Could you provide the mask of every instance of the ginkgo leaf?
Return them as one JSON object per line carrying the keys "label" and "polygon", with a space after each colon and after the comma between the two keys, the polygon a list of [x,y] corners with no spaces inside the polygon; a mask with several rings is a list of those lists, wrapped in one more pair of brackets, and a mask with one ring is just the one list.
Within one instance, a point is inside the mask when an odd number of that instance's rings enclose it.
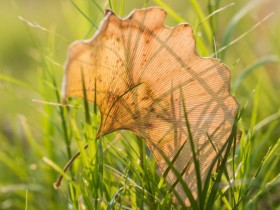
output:
{"label": "ginkgo leaf", "polygon": [[[98,31],[91,40],[75,42],[70,48],[68,54],[68,59],[65,66],[65,73],[63,87],[63,99],[71,96],[84,97],[83,90],[84,84],[87,99],[92,102],[96,102],[101,114],[101,122],[99,134],[104,135],[117,130],[124,129],[131,130],[137,135],[143,138],[156,159],[162,173],[169,167],[161,153],[171,161],[181,148],[180,152],[174,163],[174,167],[180,173],[189,165],[182,177],[196,198],[197,190],[196,177],[188,130],[184,113],[184,103],[188,117],[188,121],[200,164],[200,171],[203,181],[208,172],[211,163],[230,135],[238,107],[237,103],[234,97],[230,95],[230,71],[220,60],[208,58],[202,58],[196,53],[194,36],[191,27],[187,24],[181,24],[173,28],[164,26],[164,20],[167,12],[160,8],[149,8],[133,11],[125,20],[118,17],[111,11],[107,11]],[[171,169],[167,176],[168,183],[173,184],[177,179]],[[182,198],[187,199],[179,184],[175,188]]]}

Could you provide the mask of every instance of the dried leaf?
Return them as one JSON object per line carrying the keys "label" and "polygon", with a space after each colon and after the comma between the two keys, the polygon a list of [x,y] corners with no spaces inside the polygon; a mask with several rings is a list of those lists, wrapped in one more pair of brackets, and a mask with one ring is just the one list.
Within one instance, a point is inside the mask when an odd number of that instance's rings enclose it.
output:
{"label": "dried leaf", "polygon": [[[182,92],[187,111],[191,132],[195,145],[200,163],[200,170],[203,180],[208,172],[210,164],[219,150],[225,143],[231,132],[238,106],[234,97],[230,95],[230,71],[220,60],[208,58],[201,58],[195,51],[195,41],[191,27],[187,24],[181,24],[173,28],[164,26],[164,20],[167,12],[157,7],[133,11],[126,19],[120,19],[111,11],[107,11],[104,19],[95,35],[91,40],[75,42],[69,49],[68,59],[65,68],[65,74],[63,88],[63,95],[64,99],[70,96],[83,97],[83,82],[87,92],[87,99],[92,102],[96,101],[101,113],[101,124],[99,134],[104,135],[117,130],[124,129],[130,130],[144,139],[155,157],[162,172],[168,167],[159,150],[171,161],[185,141],[187,141],[175,162],[174,166],[180,173],[189,163],[190,165],[183,177],[196,198],[197,188],[193,159],[182,101]],[[166,177],[172,185],[177,179],[171,170]],[[177,192],[186,200],[186,196],[178,183]],[[84,77],[84,83],[82,79],[82,73]]]}

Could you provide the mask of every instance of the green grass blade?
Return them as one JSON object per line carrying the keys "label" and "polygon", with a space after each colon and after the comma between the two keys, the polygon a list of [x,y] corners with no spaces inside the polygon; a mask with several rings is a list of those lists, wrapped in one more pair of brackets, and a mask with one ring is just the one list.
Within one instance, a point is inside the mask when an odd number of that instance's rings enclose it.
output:
{"label": "green grass blade", "polygon": [[160,6],[167,12],[169,16],[173,18],[173,19],[179,23],[186,22],[182,17],[177,14],[177,12],[176,12],[168,5],[161,0],[154,0],[155,3]]}
{"label": "green grass blade", "polygon": [[110,210],[115,210],[115,202],[117,199],[117,195],[118,197],[120,193],[121,195],[121,193],[124,189],[124,185],[123,187],[119,188],[113,196],[109,202],[107,208],[105,209]]}
{"label": "green grass blade", "polygon": [[198,197],[201,197],[202,193],[202,180],[200,170],[200,165],[197,152],[198,152],[195,147],[194,140],[191,131],[191,129],[188,118],[188,115],[185,102],[184,97],[182,90],[183,89],[180,89],[180,93],[182,101],[184,116],[186,125],[188,132],[189,139],[192,152],[193,158],[193,160],[195,167],[197,182],[197,191]]}
{"label": "green grass blade", "polygon": [[112,0],[109,0],[109,3],[110,9],[114,11],[114,9],[112,5],[112,1],[111,3]]}
{"label": "green grass blade", "polygon": [[[168,157],[164,154],[164,152],[157,147],[156,148],[156,144],[155,147],[163,158],[168,166],[167,169],[171,169],[175,176],[176,176],[177,180],[171,187],[169,191],[174,193],[177,199],[182,206],[186,206],[184,202],[176,192],[176,190],[174,190],[177,183],[180,183],[182,186],[188,198],[193,209],[199,209],[197,205],[196,201],[193,196],[191,191],[184,180],[183,181],[182,176],[188,168],[189,166],[189,164],[188,163],[181,173],[175,168],[173,164],[176,160],[183,148],[182,145],[176,153],[173,159],[173,160],[170,161]],[[183,146],[185,145],[184,143]]]}
{"label": "green grass blade", "polygon": [[86,91],[84,76],[83,71],[81,71],[82,84],[83,96],[84,105],[85,113],[85,119],[87,124],[90,125],[91,123],[90,113],[89,109],[89,105],[87,99],[87,89]]}
{"label": "green grass blade", "polygon": [[186,140],[179,149],[170,163],[170,164],[167,168],[163,174],[163,178],[166,178],[168,174],[175,162],[179,156],[186,143]]}
{"label": "green grass blade", "polygon": [[12,77],[7,76],[2,74],[0,74],[0,80],[2,80],[8,82],[12,84],[14,84],[27,89],[31,90],[35,92],[38,92],[38,90],[36,90],[34,86],[29,85],[29,84],[22,81],[14,78]]}
{"label": "green grass blade", "polygon": [[[264,166],[272,156],[273,152],[275,155],[276,148],[278,148],[280,144],[280,140],[278,140],[276,144],[275,144],[271,150],[271,147],[263,158],[256,171],[254,175],[251,179],[251,180],[248,185],[247,185],[245,190],[242,194],[238,202],[234,208],[233,209],[233,210],[237,210],[239,206],[239,205],[248,195],[250,191],[254,189],[252,186],[256,185],[260,185],[259,184],[255,182],[257,182],[257,178],[259,175]],[[278,177],[274,177],[276,178],[277,181],[278,179]],[[271,183],[274,183],[274,179],[272,180],[273,182]],[[259,194],[255,195],[258,196],[258,195]],[[269,181],[268,183],[270,183]]]}
{"label": "green grass blade", "polygon": [[[229,155],[231,151],[232,145],[236,140],[237,132],[237,123],[238,117],[236,117],[233,126],[231,133],[227,141],[223,146],[219,153],[215,158],[215,159],[212,163],[209,172],[213,169],[214,165],[219,158],[222,153],[225,152],[220,166],[218,172],[216,179],[214,181],[213,186],[207,199],[206,205],[206,209],[212,209],[213,205],[214,205],[215,197],[218,191],[218,186],[221,180],[222,176],[222,175],[226,169],[226,163]],[[210,175],[209,174],[207,174],[208,178],[207,178],[208,180]]]}
{"label": "green grass blade", "polygon": [[262,86],[261,82],[258,82],[257,85],[254,96],[254,97],[253,101],[254,99],[253,107],[251,115],[250,124],[252,132],[253,130],[253,129],[256,124],[258,115],[259,115],[259,112],[258,112],[260,105],[261,89],[261,84]]}
{"label": "green grass blade", "polygon": [[[260,2],[259,0],[252,0],[235,15],[232,19],[230,25],[229,25],[225,34],[222,42],[222,46],[226,46],[230,43],[230,39],[236,27],[242,18],[251,10],[257,6]],[[220,54],[220,58],[223,60],[225,56],[225,51]]]}
{"label": "green grass blade", "polygon": [[231,3],[227,5],[214,11],[211,13],[206,17],[205,18],[199,25],[202,25],[200,24],[207,20],[221,12],[224,11],[230,7],[235,5],[235,3]]}
{"label": "green grass blade", "polygon": [[260,197],[270,189],[274,187],[279,186],[280,180],[280,174],[277,175],[277,176],[270,181],[264,184],[266,185],[264,186],[258,191],[254,197],[250,199],[248,203],[245,205],[246,209],[252,209],[258,201],[259,196]]}
{"label": "green grass blade", "polygon": [[269,55],[267,56],[266,56],[257,61],[243,71],[242,74],[240,74],[236,80],[233,85],[233,90],[236,90],[242,81],[261,66],[265,65],[265,64],[273,62],[277,62],[278,61],[278,57],[275,55]]}
{"label": "green grass blade", "polygon": [[89,21],[94,28],[97,29],[98,27],[95,22],[92,21],[80,8],[74,1],[75,0],[71,0],[71,2],[75,8],[79,11],[84,18]]}
{"label": "green grass blade", "polygon": [[149,5],[150,1],[151,0],[145,0],[143,7],[144,8],[145,8]]}
{"label": "green grass blade", "polygon": [[26,190],[25,197],[25,210],[28,210],[28,190]]}
{"label": "green grass blade", "polygon": [[[217,53],[221,53],[225,51],[229,46],[231,46],[239,41],[247,35],[253,31],[257,28],[263,23],[269,19],[273,14],[274,13],[271,13],[269,14],[262,19],[262,20],[258,22],[248,30],[240,35],[235,39],[222,47],[215,53],[209,56],[210,57],[216,56],[214,55]],[[219,56],[221,60],[224,60],[225,54],[220,54],[220,56]]]}
{"label": "green grass blade", "polygon": [[269,125],[272,122],[280,119],[280,108],[277,112],[271,115],[260,121],[255,125],[253,129],[254,133],[260,130],[265,126]]}
{"label": "green grass blade", "polygon": [[204,21],[206,20],[207,20],[207,19],[202,10],[201,6],[200,6],[198,1],[194,0],[189,0],[191,4],[196,12],[200,22],[205,32],[207,39],[209,43],[212,43],[213,37],[213,35],[212,30],[208,21]]}
{"label": "green grass blade", "polygon": [[64,172],[64,170],[62,169],[55,163],[46,157],[44,157],[42,158],[43,162],[44,162],[51,167],[56,171],[62,175],[63,175],[63,176],[69,183],[70,181],[73,185],[72,181],[72,178]]}
{"label": "green grass blade", "polygon": [[97,153],[96,162],[97,164],[96,171],[98,175],[98,181],[99,195],[102,199],[105,193],[106,196],[106,193],[104,187],[104,163],[102,141],[102,139],[98,139],[97,142]]}
{"label": "green grass blade", "polygon": [[38,143],[34,138],[32,133],[26,121],[26,120],[27,119],[22,116],[20,116],[20,122],[24,132],[25,136],[26,139],[33,150],[38,158],[41,158],[43,154],[42,147],[41,149],[41,145],[38,144]]}
{"label": "green grass blade", "polygon": [[[69,159],[72,157],[72,153],[70,147],[71,142],[70,137],[68,133],[69,132],[69,128],[67,124],[67,116],[66,118],[67,107],[64,107],[60,106],[59,109],[59,113],[63,130],[64,141],[66,145],[67,154]],[[58,89],[56,89],[56,97],[59,104],[61,102],[60,93],[59,94]],[[54,78],[51,79],[53,79],[53,83],[55,87],[57,87],[56,82]]]}
{"label": "green grass blade", "polygon": [[4,153],[5,152],[0,151],[0,159],[1,165],[5,165],[6,166],[18,177],[22,179],[23,178],[27,177],[27,175],[25,171],[26,170],[19,170],[18,165],[14,163],[14,158],[12,157],[8,157],[10,156]]}
{"label": "green grass blade", "polygon": [[100,7],[100,5],[96,0],[92,0],[92,1],[99,11],[99,12],[104,13],[104,9],[103,9],[101,5]]}
{"label": "green grass blade", "polygon": [[[279,185],[280,181],[280,176],[279,172],[276,176],[269,181],[264,183],[264,185],[260,187],[260,188],[254,197],[249,200],[248,204],[246,204],[247,208],[249,209],[253,204],[257,203],[259,198],[270,189]],[[269,151],[263,160],[263,161],[261,164],[260,171],[262,168],[263,172],[265,170],[268,174],[268,171],[270,168],[269,162],[273,161],[277,161],[277,157],[279,162],[279,154],[278,154],[280,147],[280,139],[278,139],[278,140]],[[277,165],[276,168],[278,168]]]}
{"label": "green grass blade", "polygon": [[122,18],[124,10],[125,0],[121,0],[119,11],[119,14]]}

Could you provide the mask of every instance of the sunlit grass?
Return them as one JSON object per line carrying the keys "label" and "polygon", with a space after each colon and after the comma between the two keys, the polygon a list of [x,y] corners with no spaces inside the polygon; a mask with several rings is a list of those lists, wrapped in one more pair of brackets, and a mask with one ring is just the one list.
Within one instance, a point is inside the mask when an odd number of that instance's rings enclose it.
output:
{"label": "sunlit grass", "polygon": [[[1,106],[0,155],[0,209],[148,209],[178,209],[180,205],[173,200],[175,194],[158,172],[156,163],[143,141],[130,132],[124,131],[116,132],[96,139],[96,134],[100,123],[99,114],[94,105],[78,99],[71,100],[72,107],[57,106],[31,101],[37,99],[47,102],[61,103],[60,93],[63,63],[66,57],[67,46],[76,39],[90,38],[96,30],[103,15],[104,10],[110,8],[123,17],[136,7],[155,5],[164,7],[170,16],[166,25],[174,25],[183,21],[189,21],[195,29],[198,50],[201,55],[216,55],[232,68],[232,92],[238,99],[241,113],[238,125],[243,134],[240,141],[231,152],[224,166],[213,175],[219,182],[219,186],[209,175],[209,188],[202,193],[203,201],[193,201],[193,209],[278,209],[280,201],[279,192],[280,110],[279,92],[280,84],[279,61],[280,49],[279,42],[272,37],[280,37],[280,29],[275,20],[279,19],[279,13],[272,16],[255,28],[254,26],[273,11],[261,9],[269,7],[263,3],[259,5],[253,1],[248,4],[242,1],[235,1],[233,6],[228,7],[220,1],[181,1],[171,4],[167,1],[97,1],[93,0],[83,1],[50,1],[46,3],[34,3],[33,7],[21,1],[0,3],[1,20],[0,35],[1,44],[0,77]],[[63,180],[59,190],[53,189],[53,184],[63,170],[63,166],[78,150],[82,153],[73,163]],[[43,27],[33,27],[17,17],[22,16],[32,23],[37,23]],[[245,33],[246,35],[232,45],[227,45]],[[222,52],[216,54],[223,46],[227,46]],[[88,150],[82,149],[88,143]],[[41,8],[47,9],[45,14]]]}

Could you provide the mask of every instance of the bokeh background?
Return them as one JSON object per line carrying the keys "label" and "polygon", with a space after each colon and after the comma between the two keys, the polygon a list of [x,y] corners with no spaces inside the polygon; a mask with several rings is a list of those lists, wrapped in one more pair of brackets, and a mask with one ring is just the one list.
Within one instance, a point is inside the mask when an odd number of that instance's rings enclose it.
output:
{"label": "bokeh background", "polygon": [[[75,40],[91,38],[104,14],[93,0],[76,1],[64,0],[50,0],[46,1],[30,0],[26,1],[18,0],[0,0],[0,209],[23,209],[27,199],[35,209],[65,209],[67,205],[67,197],[66,192],[53,190],[52,185],[58,174],[41,160],[45,156],[62,166],[67,160],[65,144],[61,139],[61,129],[58,107],[35,102],[37,100],[52,102],[57,102],[57,94],[60,89],[63,73],[63,65],[66,59],[68,46]],[[232,72],[232,92],[236,97],[243,112],[239,126],[248,136],[252,135],[252,151],[253,156],[250,160],[252,165],[257,167],[270,146],[276,143],[280,136],[280,70],[279,66],[280,46],[280,0],[256,0],[252,1],[234,0],[230,1],[222,0],[201,0],[197,1],[206,16],[211,13],[211,6],[219,5],[219,8],[227,7],[209,18],[213,31],[213,37],[207,38],[199,17],[190,1],[178,0],[152,1],[136,0],[128,1],[111,1],[98,1],[102,8],[108,8],[113,7],[117,13],[124,17],[134,9],[154,5],[161,6],[168,5],[174,13],[170,9],[165,25],[173,26],[183,21],[190,23],[194,28],[198,44],[203,41],[205,48],[197,46],[199,53],[203,56],[213,56],[222,59]],[[235,42],[219,53],[219,49],[231,41]],[[278,188],[274,188],[271,197],[280,191],[278,184]],[[279,196],[275,196],[275,202],[280,202]],[[274,171],[275,175],[279,174],[280,169]]]}

